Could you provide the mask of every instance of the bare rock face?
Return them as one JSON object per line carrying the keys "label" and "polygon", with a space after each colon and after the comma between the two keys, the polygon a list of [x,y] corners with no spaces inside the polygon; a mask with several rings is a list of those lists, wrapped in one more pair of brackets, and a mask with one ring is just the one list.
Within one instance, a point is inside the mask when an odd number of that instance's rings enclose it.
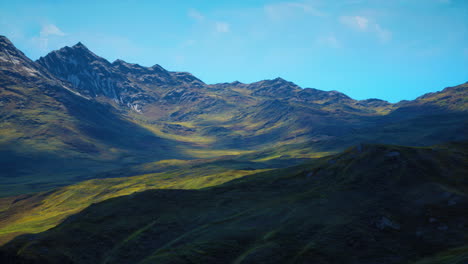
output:
{"label": "bare rock face", "polygon": [[78,92],[92,98],[101,97],[108,98],[121,105],[139,112],[143,106],[159,100],[159,94],[168,87],[178,86],[191,87],[202,87],[204,83],[189,73],[174,72],[170,72],[158,65],[150,67],[146,67],[136,64],[128,63],[122,60],[117,60],[111,63],[93,53],[83,43],[79,43],[71,47],[65,47],[40,58],[37,62],[56,76],[71,83]]}
{"label": "bare rock face", "polygon": [[27,57],[19,50],[4,36],[0,36],[0,72],[2,75],[2,81],[20,79],[24,81],[47,81],[52,82],[56,81],[54,77],[39,65],[32,61]]}
{"label": "bare rock face", "polygon": [[37,62],[56,76],[71,83],[78,92],[92,98],[100,96],[108,97],[118,103],[128,105],[133,108],[133,102],[139,97],[138,93],[142,90],[130,83],[125,77],[118,73],[108,61],[96,55],[87,49],[81,42],[71,47],[65,47],[57,51],[53,51],[46,56],[40,58]]}

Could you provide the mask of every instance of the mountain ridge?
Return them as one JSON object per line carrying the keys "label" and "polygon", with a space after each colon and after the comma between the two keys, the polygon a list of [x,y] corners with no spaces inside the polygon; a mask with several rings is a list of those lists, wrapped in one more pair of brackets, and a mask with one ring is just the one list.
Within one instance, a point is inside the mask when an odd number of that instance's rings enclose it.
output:
{"label": "mountain ridge", "polygon": [[[221,83],[217,83],[207,84],[202,81],[189,72],[179,71],[169,71],[165,69],[159,64],[155,64],[152,66],[143,66],[137,63],[128,62],[122,59],[116,59],[112,62],[109,61],[97,55],[96,56],[104,60],[113,65],[123,64],[126,65],[132,65],[142,69],[148,69],[157,68],[165,71],[174,73],[187,74],[195,77],[199,81],[204,84],[208,86],[224,86],[228,85],[239,86],[237,85],[255,86],[259,84],[267,82],[271,84],[276,82],[287,83],[292,84],[292,86],[297,87],[301,89],[310,89],[316,91],[327,93],[344,95],[347,98],[362,102],[369,101],[379,100],[380,101],[387,102],[390,104],[397,104],[403,102],[416,100],[421,97],[442,91],[429,92],[425,94],[419,96],[412,100],[407,99],[403,99],[395,103],[391,103],[386,100],[379,98],[370,98],[357,100],[352,98],[345,94],[336,90],[331,90],[327,91],[309,87],[301,87],[292,81],[288,81],[281,77],[277,77],[272,79],[267,79],[256,81],[249,83],[245,83],[238,81],[227,82]],[[41,62],[46,57],[52,53],[52,54],[65,48],[71,48],[65,45],[65,47],[52,51],[36,60],[36,62]],[[81,42],[79,42],[71,47],[77,47],[86,49],[89,53],[96,54],[90,50]],[[451,88],[451,86],[448,86],[443,89]],[[1,36],[5,38],[5,36]]]}
{"label": "mountain ridge", "polygon": [[[83,43],[53,51],[35,62],[23,55],[6,37],[2,37],[2,51],[7,50],[17,55],[18,65],[8,63],[8,55],[2,56],[2,101],[16,112],[2,112],[3,140],[9,144],[8,150],[21,152],[12,156],[26,162],[33,160],[21,148],[17,148],[12,142],[28,142],[28,151],[56,151],[61,148],[70,156],[110,162],[111,170],[118,166],[119,158],[136,163],[162,159],[179,158],[211,158],[219,156],[263,151],[290,146],[302,146],[322,152],[340,151],[364,139],[368,142],[419,146],[441,143],[448,140],[462,140],[467,128],[463,115],[467,110],[467,83],[423,96],[416,100],[393,104],[376,99],[355,100],[337,91],[323,91],[312,88],[303,89],[292,82],[279,78],[246,84],[238,82],[215,84],[206,84],[189,73],[169,71],[157,64],[147,67],[118,60],[110,62],[90,51]],[[32,174],[24,170],[20,163],[7,159],[12,172],[24,171],[24,175]],[[75,94],[64,96],[68,99],[60,103],[45,94],[65,93]],[[393,132],[398,128],[404,129],[405,136],[397,137]],[[33,100],[37,106],[27,104],[32,91],[37,94]],[[117,125],[139,131],[135,133],[125,129],[109,129]],[[74,109],[77,119],[61,109]],[[172,150],[167,152],[157,150],[157,144],[162,144],[161,149]],[[67,178],[81,179],[72,173]],[[61,106],[53,108],[47,106],[52,103]],[[97,175],[93,168],[89,174]],[[47,138],[53,144],[45,144]],[[49,92],[51,86],[47,82],[56,89]],[[412,122],[421,125],[411,126]],[[73,95],[81,99],[72,99]]]}
{"label": "mountain ridge", "polygon": [[[207,84],[205,85],[212,86],[216,86],[225,84],[240,85],[244,85],[249,87],[249,88],[261,86],[263,84],[270,86],[275,84],[279,84],[288,85],[292,88],[311,89],[317,90],[321,92],[329,92],[332,94],[343,94],[335,90],[329,91],[325,91],[312,88],[302,88],[296,84],[290,81],[288,81],[280,77],[277,77],[273,79],[268,79],[257,81],[250,83],[243,83],[236,81],[229,83],[221,83]],[[162,67],[158,64],[149,67],[145,66],[142,66],[137,63],[133,63],[127,62],[121,59],[116,59],[111,63],[105,59],[97,55],[87,48],[81,41],[71,47],[71,48],[75,48],[83,51],[87,53],[90,53],[97,57],[99,60],[103,60],[110,64],[115,65],[121,64],[128,65],[132,65],[137,67],[141,69],[147,69],[158,68],[159,70],[169,72]],[[52,51],[43,57],[41,57],[35,61],[43,65],[47,65],[47,56],[56,54],[65,49],[71,49],[67,46],[57,50]],[[205,84],[205,83],[188,72],[183,72],[171,71],[171,73],[182,74],[186,74],[193,77],[202,84]]]}
{"label": "mountain ridge", "polygon": [[[114,75],[110,76],[106,76],[106,70],[102,76],[116,78],[116,82],[123,82],[118,89],[114,88],[105,87],[108,91],[103,93],[117,102],[126,103],[128,107],[140,113],[145,104],[150,104],[162,99],[160,92],[154,93],[136,88],[145,84],[151,84],[153,88],[159,88],[170,85],[175,86],[181,85],[192,89],[205,87],[217,89],[234,87],[238,89],[243,88],[251,91],[251,95],[256,96],[265,96],[273,98],[297,98],[308,102],[313,101],[326,100],[328,104],[339,103],[351,104],[355,106],[362,106],[386,111],[390,111],[392,107],[396,107],[407,104],[405,103],[419,100],[425,96],[436,93],[439,93],[443,91],[427,93],[413,100],[403,100],[399,102],[393,103],[377,98],[372,98],[360,100],[356,100],[336,90],[329,91],[325,91],[313,88],[303,88],[294,83],[279,77],[270,80],[268,79],[245,84],[237,81],[230,83],[206,84],[195,76],[187,72],[174,72],[168,71],[158,64],[148,67],[118,59],[111,63],[105,59],[96,55],[80,42],[71,47],[67,47],[51,52],[45,56],[38,59],[36,62],[54,72],[54,68],[50,64],[52,58],[65,49],[71,49],[74,47],[79,50],[92,54],[98,62],[104,62],[108,69],[110,65],[120,69],[120,75],[125,75],[138,82],[133,85],[131,80],[122,80]],[[76,83],[74,74],[63,76],[57,75],[63,79]],[[120,96],[120,90],[124,89],[131,93],[126,96]],[[140,97],[144,103],[140,103],[134,102]],[[94,96],[100,92],[93,92]]]}

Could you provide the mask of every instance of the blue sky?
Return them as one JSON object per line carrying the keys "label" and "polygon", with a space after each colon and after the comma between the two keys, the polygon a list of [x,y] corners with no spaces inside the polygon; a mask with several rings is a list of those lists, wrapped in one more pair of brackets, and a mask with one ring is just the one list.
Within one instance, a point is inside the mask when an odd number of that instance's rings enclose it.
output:
{"label": "blue sky", "polygon": [[395,102],[405,99],[413,99],[427,92],[432,92],[468,81],[468,0],[303,0],[268,1],[264,0],[232,1],[225,0],[147,1],[100,1],[19,0],[15,1],[0,1],[0,34],[6,36],[30,58],[36,59],[52,50],[82,42],[92,51],[110,61],[120,58],[126,61],[147,66],[159,64],[169,70],[190,72],[207,83],[229,82],[234,81],[251,82],[280,76],[301,86],[327,90],[338,90],[356,99],[379,98]]}

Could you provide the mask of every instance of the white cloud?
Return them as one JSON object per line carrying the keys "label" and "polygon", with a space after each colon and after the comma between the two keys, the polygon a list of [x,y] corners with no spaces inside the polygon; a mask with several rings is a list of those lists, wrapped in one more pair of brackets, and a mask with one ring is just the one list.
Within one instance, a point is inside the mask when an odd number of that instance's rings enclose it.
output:
{"label": "white cloud", "polygon": [[366,31],[368,27],[369,21],[366,17],[360,16],[343,16],[339,18],[341,22],[342,23],[354,29],[360,30],[362,31]]}
{"label": "white cloud", "polygon": [[368,25],[368,19],[364,17],[358,16],[355,17],[355,18],[357,25],[359,28],[364,30],[367,29]]}
{"label": "white cloud", "polygon": [[319,17],[327,16],[325,13],[317,9],[312,5],[306,2],[279,2],[281,3],[269,4],[264,6],[264,10],[268,17],[272,19],[279,20],[287,18],[294,17],[297,13],[301,13]]}
{"label": "white cloud", "polygon": [[183,48],[184,48],[192,46],[196,43],[196,40],[190,39],[185,41],[181,44],[182,49]]}
{"label": "white cloud", "polygon": [[222,22],[216,22],[215,24],[215,28],[217,32],[222,33],[226,33],[230,31],[230,25],[228,23]]}
{"label": "white cloud", "polygon": [[304,3],[296,3],[290,2],[292,3],[287,3],[288,6],[292,8],[296,8],[303,11],[304,13],[309,14],[315,16],[325,16],[325,13],[322,12],[312,6],[312,5]]}
{"label": "white cloud", "polygon": [[[198,22],[203,22],[201,24],[211,30],[212,30],[214,26],[214,31],[220,33],[226,33],[230,32],[230,24],[226,23],[227,22],[214,21],[208,17],[207,17],[198,11],[194,9],[189,9],[188,12],[188,16]],[[196,42],[193,40],[188,40],[182,44],[183,47],[190,46],[194,44]]]}
{"label": "white cloud", "polygon": [[36,46],[42,51],[44,51],[48,50],[50,41],[52,39],[56,39],[57,37],[61,37],[66,36],[66,34],[54,24],[45,24],[47,25],[43,25],[39,33],[39,36],[32,37],[31,39],[31,43]]}
{"label": "white cloud", "polygon": [[60,30],[56,25],[52,24],[48,24],[43,26],[40,32],[40,36],[42,37],[55,36],[65,36],[65,33]]}
{"label": "white cloud", "polygon": [[366,32],[370,32],[376,35],[377,37],[382,43],[386,43],[392,39],[392,32],[387,29],[383,28],[382,26],[377,23],[373,22],[368,18],[363,16],[343,16],[338,20],[343,24],[355,30]]}
{"label": "white cloud", "polygon": [[391,40],[392,36],[392,33],[388,30],[382,28],[379,24],[375,24],[374,27],[375,33],[376,33],[378,38],[379,38],[381,42],[385,43]]}
{"label": "white cloud", "polygon": [[317,42],[322,45],[329,47],[336,48],[340,48],[341,46],[341,44],[335,36],[334,34],[331,34],[327,35],[321,36],[317,38]]}
{"label": "white cloud", "polygon": [[200,22],[201,21],[205,20],[205,16],[198,11],[194,9],[189,9],[188,14],[189,17],[196,20]]}

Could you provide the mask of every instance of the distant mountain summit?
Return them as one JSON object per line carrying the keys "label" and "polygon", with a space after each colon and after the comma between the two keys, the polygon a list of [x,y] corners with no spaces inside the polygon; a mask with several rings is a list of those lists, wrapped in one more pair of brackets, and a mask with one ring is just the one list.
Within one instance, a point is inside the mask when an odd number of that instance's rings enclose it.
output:
{"label": "distant mountain summit", "polygon": [[25,81],[41,81],[61,83],[56,78],[39,65],[33,62],[20,51],[11,43],[9,39],[4,36],[0,36],[0,69],[3,78],[0,81],[4,81],[9,80],[13,81],[19,78]]}
{"label": "distant mountain summit", "polygon": [[197,87],[203,85],[204,83],[190,74],[177,72],[170,72],[158,65],[151,67],[144,67],[137,64],[128,63],[122,60],[117,60],[111,63],[90,51],[86,46],[80,42],[71,47],[65,47],[38,59],[37,62],[58,77],[73,84],[77,91],[87,96],[94,98],[101,96],[108,98],[119,104],[125,105],[138,112],[140,111],[142,106],[146,104],[151,103],[159,99],[159,96],[150,89],[146,85],[163,87],[172,86],[190,86]]}
{"label": "distant mountain summit", "polygon": [[287,81],[279,77],[272,80],[266,80],[253,83],[247,85],[246,88],[253,91],[252,95],[257,96],[264,96],[277,98],[281,98],[281,97],[285,98],[293,96],[296,93],[302,89],[297,85],[292,82]]}
{"label": "distant mountain summit", "polygon": [[57,51],[53,51],[45,57],[41,57],[37,62],[56,76],[71,83],[77,91],[84,95],[91,97],[95,97],[98,95],[106,95],[116,100],[120,100],[120,95],[116,89],[114,79],[119,77],[110,70],[111,65],[108,61],[96,55],[80,42],[72,47],[65,47]]}

